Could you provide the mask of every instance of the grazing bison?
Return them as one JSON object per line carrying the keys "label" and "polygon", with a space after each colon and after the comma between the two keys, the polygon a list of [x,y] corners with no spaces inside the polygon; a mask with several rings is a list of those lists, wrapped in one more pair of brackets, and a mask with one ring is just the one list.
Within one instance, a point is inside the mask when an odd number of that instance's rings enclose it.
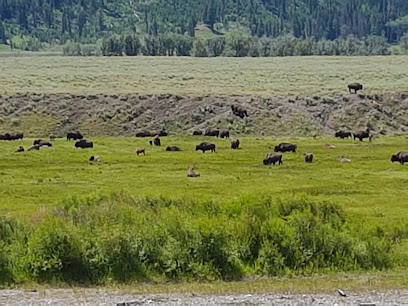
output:
{"label": "grazing bison", "polygon": [[349,92],[351,93],[351,90],[354,90],[354,93],[357,93],[358,90],[363,90],[363,85],[359,83],[352,83],[348,85]]}
{"label": "grazing bison", "polygon": [[31,147],[26,151],[32,151],[41,149],[40,148],[40,146],[39,145],[35,145]]}
{"label": "grazing bison", "polygon": [[227,130],[224,130],[220,131],[219,137],[222,138],[229,138],[230,136],[229,131]]}
{"label": "grazing bison", "polygon": [[93,142],[85,140],[86,139],[82,139],[80,140],[75,143],[75,147],[78,148],[83,148],[81,149],[89,148],[93,148]]}
{"label": "grazing bison", "polygon": [[71,132],[67,133],[67,140],[81,140],[83,139],[83,135],[79,132],[78,131],[76,132]]}
{"label": "grazing bison", "polygon": [[235,115],[241,118],[242,120],[244,117],[248,117],[248,114],[246,109],[240,105],[238,104],[233,104],[232,106],[231,104],[231,109],[234,115]]}
{"label": "grazing bison", "polygon": [[282,164],[282,154],[276,153],[270,153],[268,154],[267,154],[263,161],[264,166],[265,165],[269,165],[273,164],[274,166],[277,161],[279,165]]}
{"label": "grazing bison", "polygon": [[180,148],[177,146],[167,146],[166,149],[166,151],[182,151],[181,148]]}
{"label": "grazing bison", "polygon": [[200,177],[200,173],[199,173],[196,171],[195,171],[193,167],[189,167],[187,174],[187,177]]}
{"label": "grazing bison", "polygon": [[352,138],[352,133],[348,131],[347,131],[340,130],[335,133],[335,137],[338,138],[344,139],[345,138],[350,138],[348,137]]}
{"label": "grazing bison", "polygon": [[198,130],[194,130],[193,132],[193,136],[200,136],[204,133],[202,131]]}
{"label": "grazing bison", "polygon": [[343,156],[339,156],[339,158],[338,159],[340,163],[349,163],[352,161],[350,159],[346,158]]}
{"label": "grazing bison", "polygon": [[9,140],[16,140],[21,139],[21,141],[24,137],[24,134],[22,133],[18,133],[18,132],[16,133],[10,133],[9,136]]}
{"label": "grazing bison", "polygon": [[145,155],[145,148],[137,148],[135,152],[136,152],[136,153],[138,157],[140,153],[141,154]]}
{"label": "grazing bison", "polygon": [[275,152],[280,152],[285,153],[283,152],[288,152],[290,151],[295,153],[297,148],[298,147],[294,144],[288,143],[280,143],[279,145],[275,146],[274,151]]}
{"label": "grazing bison", "polygon": [[218,129],[209,128],[205,130],[204,136],[212,136],[219,137],[220,132],[219,129]]}
{"label": "grazing bison", "polygon": [[216,146],[215,144],[206,142],[203,142],[198,145],[196,145],[196,151],[201,150],[204,154],[206,150],[207,151],[215,152]]}
{"label": "grazing bison", "polygon": [[400,162],[401,166],[402,165],[406,162],[408,162],[408,152],[404,151],[401,151],[397,153],[392,155],[391,157],[391,161],[394,162]]}
{"label": "grazing bison", "polygon": [[305,158],[305,162],[308,163],[312,163],[313,161],[313,153],[304,153]]}
{"label": "grazing bison", "polygon": [[238,149],[240,144],[240,143],[239,139],[235,139],[231,141],[231,149]]}
{"label": "grazing bison", "polygon": [[20,146],[19,146],[16,150],[15,152],[17,153],[22,152],[26,151],[24,149],[24,147]]}
{"label": "grazing bison", "polygon": [[89,162],[93,163],[97,163],[101,161],[100,157],[98,156],[93,156],[93,155],[89,158]]}
{"label": "grazing bison", "polygon": [[353,133],[353,137],[355,141],[356,137],[358,139],[361,141],[363,141],[363,139],[368,138],[370,142],[372,138],[372,134],[371,136],[370,131],[368,128],[364,131],[358,131]]}
{"label": "grazing bison", "polygon": [[148,137],[152,136],[150,132],[145,130],[140,130],[136,133],[136,137]]}

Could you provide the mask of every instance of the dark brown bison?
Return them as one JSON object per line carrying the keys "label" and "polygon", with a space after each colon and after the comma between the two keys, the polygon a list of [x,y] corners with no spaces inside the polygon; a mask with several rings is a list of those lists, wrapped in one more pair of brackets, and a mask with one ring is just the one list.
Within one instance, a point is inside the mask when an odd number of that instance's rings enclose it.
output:
{"label": "dark brown bison", "polygon": [[359,83],[352,83],[348,85],[349,92],[351,93],[351,90],[354,90],[354,93],[357,93],[358,90],[363,90],[363,85]]}
{"label": "dark brown bison", "polygon": [[295,153],[297,148],[298,147],[294,144],[288,143],[280,143],[279,145],[275,146],[274,151],[275,152],[280,152],[285,153],[283,152],[288,152],[290,151]]}
{"label": "dark brown bison", "polygon": [[199,173],[196,171],[195,171],[193,167],[189,167],[187,174],[187,177],[200,177],[200,173]]}
{"label": "dark brown bison", "polygon": [[311,153],[304,153],[305,158],[305,162],[308,163],[312,163],[313,161],[313,154]]}
{"label": "dark brown bison", "polygon": [[335,137],[338,138],[344,139],[345,138],[350,138],[348,137],[352,138],[352,133],[348,131],[340,130],[335,133]]}
{"label": "dark brown bison", "polygon": [[364,131],[358,131],[353,133],[353,137],[355,141],[356,137],[358,139],[361,141],[363,141],[363,139],[368,138],[370,142],[372,138],[372,134],[371,136],[370,131],[368,128]]}
{"label": "dark brown bison", "polygon": [[219,137],[220,132],[219,129],[209,128],[205,130],[204,136],[212,136]]}
{"label": "dark brown bison", "polygon": [[229,138],[230,136],[229,131],[227,130],[222,130],[221,132],[220,130],[219,137],[222,138]]}
{"label": "dark brown bison", "polygon": [[50,134],[49,137],[50,141],[53,141],[57,138],[56,135],[52,134]]}
{"label": "dark brown bison", "polygon": [[152,136],[150,132],[145,130],[140,130],[136,133],[136,137],[148,137]]}
{"label": "dark brown bison", "polygon": [[80,140],[75,143],[75,147],[78,148],[83,148],[81,149],[89,148],[93,148],[93,142],[85,140],[86,139],[82,139]]}
{"label": "dark brown bison", "polygon": [[177,146],[167,146],[166,149],[166,151],[182,151],[181,148],[180,148]]}
{"label": "dark brown bison", "polygon": [[22,140],[24,136],[24,134],[22,133],[7,133],[3,134],[0,134],[0,140],[5,140],[9,141],[21,139]]}
{"label": "dark brown bison", "polygon": [[202,131],[198,130],[194,130],[193,132],[193,136],[200,136],[204,133]]}
{"label": "dark brown bison", "polygon": [[34,141],[33,145],[39,145],[40,147],[45,146],[52,147],[52,143],[49,142],[42,139],[38,139]]}
{"label": "dark brown bison", "polygon": [[163,130],[158,130],[160,131],[156,131],[150,132],[150,136],[158,136],[163,137],[168,136],[168,132],[167,132]]}
{"label": "dark brown bison", "polygon": [[248,114],[246,109],[240,105],[238,104],[233,104],[232,106],[231,104],[231,109],[234,115],[235,115],[241,118],[248,117]]}
{"label": "dark brown bison", "polygon": [[233,139],[231,142],[231,149],[238,149],[240,144],[240,143],[239,139]]}
{"label": "dark brown bison", "polygon": [[71,132],[67,133],[67,138],[65,139],[70,140],[81,140],[83,139],[83,135],[79,132],[78,131],[74,132]]}
{"label": "dark brown bison", "polygon": [[19,146],[16,150],[15,152],[17,153],[22,152],[26,151],[24,149],[24,147],[20,146]]}
{"label": "dark brown bison", "polygon": [[40,148],[40,146],[39,145],[35,145],[31,147],[26,151],[32,151],[41,149]]}
{"label": "dark brown bison", "polygon": [[207,151],[215,152],[216,146],[215,144],[206,142],[203,142],[198,145],[196,145],[196,151],[201,150],[204,154],[206,150]]}
{"label": "dark brown bison", "polygon": [[155,144],[153,145],[157,146],[161,146],[161,141],[159,137],[159,136],[156,135],[153,139],[154,140],[150,140],[149,143],[151,145]]}
{"label": "dark brown bison", "polygon": [[270,153],[268,154],[267,154],[263,161],[264,166],[265,165],[269,165],[273,164],[274,166],[277,161],[279,165],[282,164],[282,154],[276,153]]}
{"label": "dark brown bison", "polygon": [[405,162],[408,162],[408,152],[404,151],[401,151],[397,153],[392,155],[391,157],[391,161],[394,162],[400,162],[402,166]]}

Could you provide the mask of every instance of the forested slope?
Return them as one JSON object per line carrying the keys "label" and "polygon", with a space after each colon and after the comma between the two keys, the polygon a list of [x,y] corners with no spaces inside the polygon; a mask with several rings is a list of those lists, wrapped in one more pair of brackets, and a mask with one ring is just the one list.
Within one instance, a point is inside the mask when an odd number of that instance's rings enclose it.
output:
{"label": "forested slope", "polygon": [[42,42],[64,42],[69,39],[91,44],[96,39],[112,34],[137,33],[146,33],[152,35],[167,33],[194,35],[196,24],[205,23],[221,31],[239,27],[254,36],[277,37],[291,32],[297,38],[336,39],[352,34],[359,38],[369,35],[378,35],[384,37],[390,43],[397,42],[408,29],[408,1],[404,0],[168,0],[162,1],[151,0],[0,0],[0,42],[21,34],[35,38]]}

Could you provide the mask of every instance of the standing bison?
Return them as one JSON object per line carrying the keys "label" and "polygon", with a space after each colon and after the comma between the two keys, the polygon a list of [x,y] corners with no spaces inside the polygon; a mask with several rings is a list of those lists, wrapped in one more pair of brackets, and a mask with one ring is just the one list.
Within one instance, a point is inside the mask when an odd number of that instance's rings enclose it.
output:
{"label": "standing bison", "polygon": [[290,152],[290,151],[295,153],[297,148],[298,147],[294,144],[288,143],[280,143],[279,145],[275,146],[274,151],[275,152],[282,152],[282,153],[286,152]]}
{"label": "standing bison", "polygon": [[159,136],[156,135],[153,139],[153,142],[151,139],[149,142],[150,145],[154,145],[153,144],[156,146],[161,146],[161,141],[159,137]]}
{"label": "standing bison", "polygon": [[93,148],[93,142],[85,140],[86,139],[82,139],[80,140],[75,143],[75,147],[78,148],[83,148],[81,149],[89,148]]}
{"label": "standing bison", "polygon": [[235,139],[231,141],[231,149],[238,149],[240,144],[240,143],[239,139]]}
{"label": "standing bison", "polygon": [[201,150],[204,154],[206,150],[207,151],[215,152],[216,146],[215,144],[206,142],[203,142],[198,145],[196,145],[196,151]]}
{"label": "standing bison", "polygon": [[282,163],[282,154],[276,153],[270,153],[268,154],[267,154],[263,161],[264,166],[265,165],[269,165],[273,164],[274,166],[277,161],[280,166]]}
{"label": "standing bison", "polygon": [[351,93],[351,90],[354,90],[354,93],[357,93],[358,90],[363,90],[363,85],[359,83],[352,83],[348,85],[349,92]]}
{"label": "standing bison", "polygon": [[67,133],[67,140],[81,140],[83,139],[83,135],[79,132],[78,131],[76,132],[71,132]]}
{"label": "standing bison", "polygon": [[370,142],[372,138],[372,134],[371,136],[370,131],[368,128],[364,131],[358,131],[353,133],[353,137],[355,141],[356,137],[358,139],[361,141],[363,141],[363,139],[368,138]]}
{"label": "standing bison", "polygon": [[344,139],[345,138],[350,138],[348,137],[352,138],[352,133],[348,131],[347,131],[340,130],[335,133],[335,137],[338,138]]}
{"label": "standing bison", "polygon": [[204,136],[212,136],[219,137],[220,131],[219,129],[218,129],[209,128],[205,130]]}
{"label": "standing bison", "polygon": [[240,105],[238,104],[233,104],[232,106],[231,104],[231,109],[234,115],[235,115],[241,118],[242,120],[244,117],[248,117],[248,114],[246,109]]}
{"label": "standing bison", "polygon": [[227,130],[224,130],[220,131],[219,137],[222,138],[229,138],[230,136],[229,131]]}
{"label": "standing bison", "polygon": [[397,153],[392,155],[391,157],[391,161],[394,162],[400,162],[401,166],[402,165],[406,162],[408,162],[408,152],[404,151],[401,151]]}
{"label": "standing bison", "polygon": [[305,158],[305,162],[308,163],[312,163],[313,161],[313,154],[311,153],[304,153]]}

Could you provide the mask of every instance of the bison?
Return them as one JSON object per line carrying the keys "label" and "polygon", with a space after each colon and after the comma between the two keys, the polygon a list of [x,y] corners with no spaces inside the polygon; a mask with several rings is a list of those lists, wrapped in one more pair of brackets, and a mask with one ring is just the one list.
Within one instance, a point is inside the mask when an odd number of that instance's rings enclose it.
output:
{"label": "bison", "polygon": [[242,120],[244,117],[248,117],[248,114],[246,109],[240,105],[238,104],[234,104],[230,106],[233,114],[241,118]]}
{"label": "bison", "polygon": [[240,144],[240,143],[239,139],[235,139],[231,141],[231,149],[238,149]]}
{"label": "bison", "polygon": [[216,146],[215,144],[206,142],[203,142],[198,145],[196,145],[196,151],[201,150],[204,154],[206,150],[207,151],[215,152]]}
{"label": "bison", "polygon": [[406,162],[408,162],[408,152],[404,151],[401,151],[397,153],[392,155],[391,157],[391,161],[394,162],[400,162],[401,166],[402,165]]}
{"label": "bison", "polygon": [[57,138],[56,135],[52,134],[50,134],[49,137],[50,141],[53,141]]}
{"label": "bison", "polygon": [[20,146],[14,151],[17,153],[24,152],[24,150],[25,152],[24,147]]}
{"label": "bison", "polygon": [[195,136],[200,136],[204,133],[202,131],[198,130],[194,130],[192,135]]}
{"label": "bison", "polygon": [[219,137],[220,132],[219,129],[218,129],[209,128],[205,130],[204,136],[212,136]]}
{"label": "bison", "polygon": [[101,160],[99,156],[94,156],[92,155],[89,159],[89,161],[92,165],[92,163],[96,163],[101,162]]}
{"label": "bison", "polygon": [[148,137],[153,136],[155,135],[150,135],[152,134],[148,131],[144,130],[140,130],[136,133],[136,137]]}
{"label": "bison", "polygon": [[305,158],[305,162],[308,163],[312,163],[313,161],[313,153],[304,153]]}
{"label": "bison", "polygon": [[153,139],[154,140],[150,140],[149,143],[151,145],[155,144],[153,145],[157,146],[161,146],[161,141],[159,137],[159,136],[156,135]]}
{"label": "bison", "polygon": [[351,160],[343,156],[339,156],[338,159],[340,163],[351,163]]}
{"label": "bison", "polygon": [[70,140],[81,140],[83,139],[83,135],[79,132],[78,131],[76,132],[71,132],[67,133],[67,138],[65,139]]}
{"label": "bison", "polygon": [[352,133],[348,131],[340,130],[335,133],[335,137],[338,138],[344,139],[345,138],[350,138],[348,137],[352,138]]}
{"label": "bison", "polygon": [[187,177],[200,177],[200,173],[199,173],[196,171],[195,171],[193,167],[189,167],[187,174]]}
{"label": "bison", "polygon": [[93,142],[85,140],[86,139],[82,139],[80,140],[75,143],[75,147],[78,148],[83,148],[81,149],[89,148],[93,148]]}
{"label": "bison", "polygon": [[135,152],[136,152],[136,153],[138,157],[140,153],[141,154],[145,155],[145,148],[137,148]]}
{"label": "bison", "polygon": [[363,85],[359,83],[352,83],[348,85],[349,92],[351,93],[351,90],[354,90],[354,93],[357,93],[358,90],[363,90]]}
{"label": "bison", "polygon": [[163,130],[159,130],[161,131],[156,131],[150,132],[150,136],[158,136],[163,137],[168,136],[168,132],[167,132]]}
{"label": "bison", "polygon": [[10,133],[9,140],[16,140],[21,139],[21,141],[24,137],[24,134],[22,133],[17,132],[15,133]]}
{"label": "bison", "polygon": [[263,161],[264,166],[265,165],[269,165],[273,164],[274,166],[277,161],[280,166],[282,163],[282,154],[276,153],[270,153],[268,154],[267,154]]}
{"label": "bison", "polygon": [[353,137],[355,141],[356,137],[358,139],[361,141],[363,141],[363,139],[368,138],[370,142],[372,138],[372,134],[371,136],[370,131],[368,128],[364,131],[358,131],[353,133]]}
{"label": "bison", "polygon": [[222,130],[221,132],[220,130],[219,137],[222,138],[229,138],[230,136],[229,131],[227,130]]}
{"label": "bison", "polygon": [[34,141],[33,145],[39,145],[40,147],[45,146],[52,147],[52,143],[49,142],[42,139],[38,139]]}
{"label": "bison", "polygon": [[181,148],[180,148],[177,146],[167,146],[166,149],[166,151],[182,151]]}
{"label": "bison", "polygon": [[288,143],[280,143],[279,145],[275,146],[274,151],[275,152],[280,152],[285,153],[283,152],[288,152],[290,151],[295,153],[297,148],[298,147],[294,144]]}

